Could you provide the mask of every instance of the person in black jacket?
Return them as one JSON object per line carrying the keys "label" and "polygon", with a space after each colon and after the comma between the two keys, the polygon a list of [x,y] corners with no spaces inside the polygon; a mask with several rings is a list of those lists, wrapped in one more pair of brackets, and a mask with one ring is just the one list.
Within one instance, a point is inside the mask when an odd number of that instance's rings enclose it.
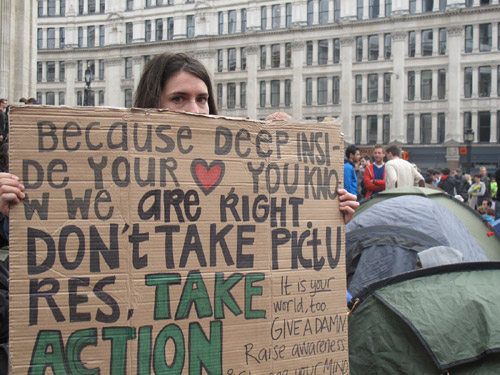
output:
{"label": "person in black jacket", "polygon": [[445,168],[441,171],[442,175],[441,178],[438,184],[438,187],[445,191],[447,193],[452,196],[456,196],[457,192],[456,186],[457,187],[456,179],[450,176],[450,170],[449,168]]}

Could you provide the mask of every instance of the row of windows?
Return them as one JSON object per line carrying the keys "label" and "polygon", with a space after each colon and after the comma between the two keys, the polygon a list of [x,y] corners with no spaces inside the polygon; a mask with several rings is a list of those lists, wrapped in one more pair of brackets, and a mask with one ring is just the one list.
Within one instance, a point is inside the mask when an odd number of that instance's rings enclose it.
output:
{"label": "row of windows", "polygon": [[[317,105],[325,105],[329,103],[328,93],[329,77],[320,77],[316,79],[317,88],[316,93],[316,101]],[[340,100],[340,76],[333,76],[331,85],[332,89],[331,104],[339,104]],[[306,105],[313,105],[313,78],[306,78],[306,94],[305,101]]]}
{"label": "row of windows", "polygon": [[[492,23],[486,23],[484,24],[479,24],[479,33],[478,48],[480,52],[487,52],[491,51],[492,47]],[[464,45],[464,49],[465,53],[472,53],[474,48],[474,25],[466,25],[465,28]],[[497,31],[498,35],[497,40],[498,45],[497,47],[500,51],[500,23],[498,23]]]}
{"label": "row of windows", "polygon": [[[433,70],[421,70],[420,73],[420,100],[431,100],[433,95]],[[437,72],[437,80],[438,78],[437,87],[437,99],[445,99],[446,93],[446,69],[439,69]],[[409,101],[415,100],[416,82],[416,71],[408,71],[407,75],[408,89],[407,96]]]}
{"label": "row of windows", "polygon": [[[491,120],[492,114],[488,111],[479,111],[477,114],[477,130],[476,140],[477,142],[486,143],[493,141],[496,141],[491,139],[491,126],[492,128]],[[472,129],[472,118],[473,116],[471,112],[464,112],[464,135],[467,128],[468,129]],[[500,111],[497,111],[496,115],[497,119],[497,123],[496,142],[500,144]]]}
{"label": "row of windows", "polygon": [[[378,102],[379,94],[379,73],[367,74],[367,94],[366,99],[368,103],[373,103]],[[391,98],[391,89],[392,73],[383,73],[383,102],[390,102]],[[359,75],[355,75],[355,103],[362,103],[363,81],[363,76],[358,74]]]}
{"label": "row of windows", "polygon": [[[247,82],[240,82],[239,84],[231,82],[226,84],[226,103],[225,107],[228,109],[233,109],[237,107],[236,98],[236,89],[238,84],[239,86],[239,108],[246,108],[247,104],[247,98],[246,94],[247,90]],[[223,108],[223,89],[224,91],[223,84],[217,84],[217,108]]]}
{"label": "row of windows", "polygon": [[[490,97],[492,93],[492,84],[493,68],[490,66],[482,66],[478,68],[478,97]],[[473,67],[465,67],[464,70],[464,98],[471,98],[473,95]],[[497,69],[497,94],[500,98],[500,65],[498,65],[496,71]]]}
{"label": "row of windows", "polygon": [[[159,41],[166,39],[167,40],[172,40],[174,35],[174,18],[169,16],[166,20],[166,35],[164,35],[164,19],[158,19],[154,20],[154,40]],[[149,42],[153,40],[152,27],[152,20],[145,20],[145,42]],[[132,23],[128,23],[126,27],[126,43],[128,44],[132,42],[133,38],[133,32]],[[194,35],[194,27],[192,31]]]}
{"label": "row of windows", "polygon": [[[379,128],[377,115],[368,115],[367,117],[366,132],[367,144],[375,144],[379,143],[388,144],[390,141],[390,115],[387,114],[382,116],[382,138],[380,141],[378,138],[378,128]],[[362,120],[361,116],[355,116],[355,144],[361,144],[362,128]]]}

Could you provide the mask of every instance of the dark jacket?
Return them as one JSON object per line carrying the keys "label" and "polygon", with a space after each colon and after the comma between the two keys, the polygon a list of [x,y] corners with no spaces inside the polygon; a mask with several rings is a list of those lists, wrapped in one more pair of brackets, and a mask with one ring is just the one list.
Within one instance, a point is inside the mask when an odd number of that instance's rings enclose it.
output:
{"label": "dark jacket", "polygon": [[438,182],[438,187],[440,188],[450,195],[454,196],[457,193],[456,188],[457,184],[456,183],[456,179],[455,179],[449,175],[443,175],[441,178],[439,184]]}

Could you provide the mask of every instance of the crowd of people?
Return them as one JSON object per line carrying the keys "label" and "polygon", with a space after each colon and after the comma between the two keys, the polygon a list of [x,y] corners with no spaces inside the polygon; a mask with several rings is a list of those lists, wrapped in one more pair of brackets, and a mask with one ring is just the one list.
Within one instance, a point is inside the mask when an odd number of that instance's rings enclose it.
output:
{"label": "crowd of people", "polygon": [[463,174],[461,167],[453,170],[446,168],[439,169],[429,168],[424,172],[416,165],[400,158],[402,152],[397,145],[391,145],[385,148],[378,144],[373,147],[371,156],[366,155],[361,157],[359,148],[353,145],[346,148],[344,166],[345,189],[352,194],[356,195],[359,202],[369,198],[384,190],[398,187],[417,186],[425,186],[438,188],[476,210],[487,220],[491,222],[500,218],[500,197],[497,182],[500,178],[500,168],[496,170],[494,175],[490,176],[485,166],[479,167],[479,172],[473,175]]}

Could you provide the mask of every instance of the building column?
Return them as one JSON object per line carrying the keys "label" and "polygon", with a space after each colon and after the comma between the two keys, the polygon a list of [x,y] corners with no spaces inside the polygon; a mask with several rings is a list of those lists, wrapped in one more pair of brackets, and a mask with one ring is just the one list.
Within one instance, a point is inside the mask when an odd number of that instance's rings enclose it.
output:
{"label": "building column", "polygon": [[391,138],[396,141],[404,143],[406,142],[406,137],[404,113],[404,108],[405,98],[407,95],[407,90],[405,70],[405,54],[406,48],[407,32],[401,31],[397,31],[392,34],[392,42],[393,74],[391,78],[392,93],[391,97],[392,105]]}
{"label": "building column", "polygon": [[356,20],[357,18],[357,1],[351,0],[347,1],[341,1],[341,20]]}
{"label": "building column", "polygon": [[437,69],[433,69],[432,72],[432,101],[434,101],[438,100],[438,71]]}
{"label": "building column", "polygon": [[[259,89],[257,79],[258,53],[258,46],[254,45],[249,45],[247,48],[247,70],[248,74],[247,87],[247,107],[248,111],[247,116],[252,119],[257,119],[257,106],[259,94]],[[249,95],[249,93],[254,93],[254,95]]]}
{"label": "building column", "polygon": [[[421,0],[417,0],[416,3],[416,13],[422,13],[422,2]],[[439,0],[434,0],[437,1]]]}
{"label": "building column", "polygon": [[497,143],[497,136],[498,138],[497,130],[498,132],[497,125],[498,117],[498,113],[495,109],[491,111],[490,122],[490,143]]}
{"label": "building column", "polygon": [[345,98],[342,102],[341,110],[342,124],[342,131],[345,137],[345,142],[350,143],[354,143],[354,127],[352,123],[353,119],[352,116],[353,92],[353,87],[354,83],[352,73],[353,50],[354,38],[352,37],[345,37],[340,40],[341,50],[340,52],[342,68],[341,72],[340,93],[340,98]]}
{"label": "building column", "polygon": [[298,1],[294,1],[292,7],[292,25],[295,26],[303,26],[307,24],[307,19],[306,21],[307,13],[307,0],[300,0]]}
{"label": "building column", "polygon": [[[369,19],[369,0],[363,0],[363,19]],[[351,0],[351,1],[356,3],[357,6],[357,2],[358,1],[353,0]]]}
{"label": "building column", "polygon": [[420,119],[420,115],[419,113],[415,113],[414,126],[414,144],[419,145],[417,144],[421,144],[421,130],[420,132],[421,126]]}
{"label": "building column", "polygon": [[473,68],[472,66],[472,98],[476,98],[478,97],[478,93],[479,79],[478,81],[479,76],[478,71],[478,67],[474,66]]}
{"label": "building column", "polygon": [[[415,30],[415,57],[420,57],[422,56],[421,35],[421,30]],[[419,3],[419,1],[416,2]]]}
{"label": "building column", "polygon": [[378,84],[377,91],[377,102],[379,103],[383,103],[384,101],[384,73],[381,73],[377,75],[378,79],[377,86]]}
{"label": "building column", "polygon": [[[479,50],[479,41],[478,43],[479,37],[479,24],[474,24],[473,27],[473,47],[472,54],[476,54],[480,53]],[[479,4],[474,4],[474,6],[479,6]],[[478,1],[480,0],[475,0]]]}
{"label": "building column", "polygon": [[135,56],[137,57],[133,57],[132,62],[133,60],[133,71],[132,71],[134,83],[134,93],[136,89],[140,80],[143,67],[143,62],[144,60],[142,56]]}
{"label": "building column", "polygon": [[105,60],[106,78],[105,102],[109,106],[119,107],[123,107],[123,96],[121,92],[119,93],[116,92],[117,82],[121,82],[122,78],[123,63],[123,59],[119,57],[116,57]]}
{"label": "building column", "polygon": [[438,134],[437,136],[438,130],[438,128],[437,113],[432,113],[431,116],[431,144],[436,144],[438,139]]}
{"label": "building column", "polygon": [[377,144],[383,144],[383,115],[377,115]]}
{"label": "building column", "polygon": [[460,8],[464,8],[465,6],[465,0],[447,0],[447,9]]}
{"label": "building column", "polygon": [[415,71],[415,101],[420,101],[421,99],[421,72],[419,71]]}
{"label": "building column", "polygon": [[[186,16],[182,15],[183,16],[174,16],[174,32],[173,39],[181,39],[186,38],[186,31],[187,33],[186,26]],[[165,20],[163,20],[163,40],[167,39],[166,38],[166,35],[167,29],[165,25]]]}
{"label": "building column", "polygon": [[448,47],[447,51],[448,55],[447,93],[448,103],[447,133],[452,140],[459,141],[462,139],[463,127],[463,120],[460,113],[461,103],[461,93],[463,93],[463,74],[461,68],[461,48],[463,44],[463,27],[459,26],[454,26],[447,29],[447,37]]}
{"label": "building column", "polygon": [[75,61],[65,61],[65,71],[66,93],[66,98],[65,96],[66,105],[71,106],[76,106],[77,104],[76,95],[75,84],[77,77],[77,65]]}
{"label": "building column", "polygon": [[472,125],[471,125],[474,132],[474,143],[478,143],[479,135],[478,128],[479,130],[478,123],[478,111],[476,110],[472,111],[471,112],[471,119]]}
{"label": "building column", "polygon": [[292,117],[295,119],[302,119],[303,117],[302,104],[303,106],[303,95],[305,87],[303,77],[303,67],[305,43],[301,41],[299,42],[292,42],[292,65],[293,69],[292,90],[292,95],[291,99],[292,103]]}
{"label": "building column", "polygon": [[361,143],[362,145],[366,145],[367,143],[367,117],[366,115],[362,115],[361,118]]}
{"label": "building column", "polygon": [[392,11],[393,15],[399,15],[408,14],[409,10],[409,4],[408,0],[393,0],[392,3]]}

